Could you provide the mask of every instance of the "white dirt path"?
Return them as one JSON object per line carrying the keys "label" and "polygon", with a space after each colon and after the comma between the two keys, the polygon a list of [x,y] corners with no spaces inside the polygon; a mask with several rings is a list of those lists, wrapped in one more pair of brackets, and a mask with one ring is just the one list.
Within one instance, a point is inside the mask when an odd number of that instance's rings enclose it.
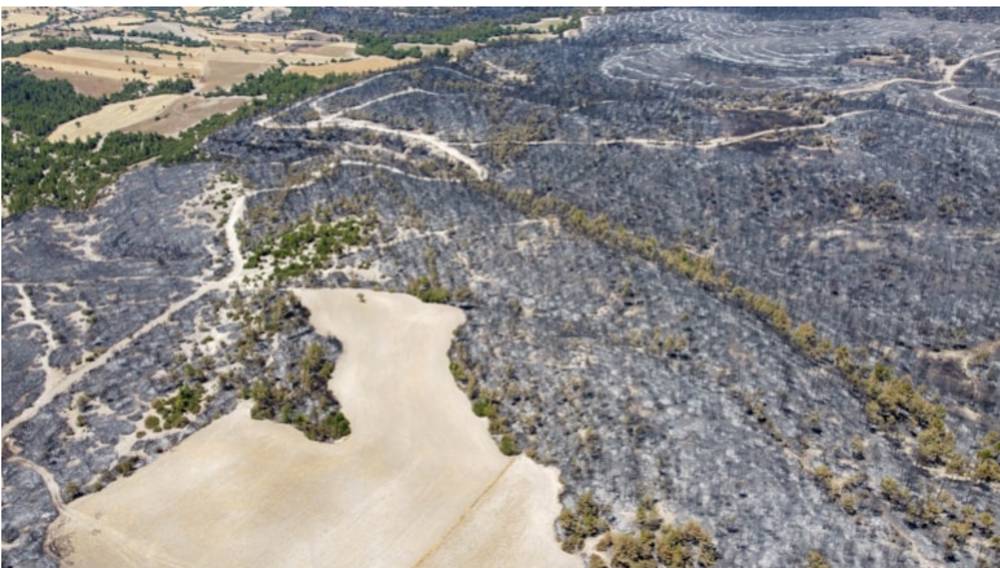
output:
{"label": "white dirt path", "polygon": [[970,105],[948,97],[944,94],[959,87],[955,80],[957,73],[970,62],[974,60],[1000,55],[1000,48],[970,55],[951,65],[944,66],[942,78],[937,80],[931,80],[897,77],[857,86],[847,87],[833,92],[841,96],[865,93],[877,92],[891,85],[905,83],[911,83],[923,85],[942,85],[932,93],[935,98],[951,106],[978,113],[1000,118],[1000,111]]}
{"label": "white dirt path", "polygon": [[[98,357],[75,368],[69,374],[56,370],[46,371],[47,379],[43,392],[29,407],[3,425],[4,438],[18,426],[36,416],[40,410],[57,396],[67,390],[87,373],[101,367],[114,357],[157,326],[168,321],[174,314],[211,291],[223,290],[242,279],[244,262],[236,229],[236,224],[243,216],[248,195],[237,198],[230,212],[225,228],[226,241],[233,264],[229,273],[222,279],[204,282],[189,295],[172,303],[156,317],[148,321],[133,333],[119,340]],[[47,367],[47,356],[45,363]]]}

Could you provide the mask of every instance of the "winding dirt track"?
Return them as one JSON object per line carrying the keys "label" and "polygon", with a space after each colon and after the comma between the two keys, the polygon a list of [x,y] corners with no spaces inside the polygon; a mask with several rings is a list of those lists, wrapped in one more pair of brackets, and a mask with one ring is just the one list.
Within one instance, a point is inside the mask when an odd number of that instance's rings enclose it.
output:
{"label": "winding dirt track", "polygon": [[868,84],[849,87],[835,91],[834,93],[842,96],[880,91],[893,84],[910,83],[924,85],[942,85],[942,87],[933,91],[933,96],[946,104],[981,114],[985,114],[996,117],[1000,117],[1000,111],[970,105],[948,97],[944,93],[959,87],[955,80],[956,74],[971,61],[984,58],[1000,55],[1000,49],[971,54],[954,64],[946,66],[941,79],[935,80],[928,80],[900,77],[883,80]]}
{"label": "winding dirt track", "polygon": [[202,283],[194,292],[172,303],[160,314],[147,322],[133,333],[121,339],[111,346],[102,354],[91,361],[80,365],[67,374],[57,369],[46,370],[47,377],[43,391],[32,405],[3,425],[4,440],[16,427],[37,415],[40,410],[57,396],[66,391],[87,373],[101,367],[112,358],[159,325],[168,321],[177,312],[209,292],[217,290],[224,290],[230,285],[239,281],[243,275],[243,259],[239,241],[236,231],[236,225],[243,215],[247,196],[241,196],[236,201],[231,211],[225,227],[227,245],[233,263],[230,273],[221,279]]}
{"label": "winding dirt track", "polygon": [[344,289],[294,291],[311,313],[310,323],[322,333],[336,335],[346,347],[330,384],[352,424],[352,435],[333,444],[312,443],[290,426],[250,419],[247,405],[209,425],[152,464],[96,493],[73,502],[51,531],[54,542],[67,551],[71,566],[295,566],[373,567],[518,566],[560,567],[579,566],[579,559],[560,551],[552,526],[559,511],[557,472],[523,457],[503,457],[488,434],[486,420],[477,418],[449,373],[447,355],[453,332],[465,319],[458,308],[426,304],[408,295]]}

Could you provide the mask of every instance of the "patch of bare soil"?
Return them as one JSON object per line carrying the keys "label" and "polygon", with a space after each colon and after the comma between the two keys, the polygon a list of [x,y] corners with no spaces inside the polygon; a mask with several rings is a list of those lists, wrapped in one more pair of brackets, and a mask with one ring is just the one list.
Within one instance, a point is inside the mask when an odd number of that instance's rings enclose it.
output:
{"label": "patch of bare soil", "polygon": [[154,463],[96,493],[72,502],[51,531],[52,539],[72,566],[435,566],[580,566],[577,558],[560,551],[552,526],[559,511],[557,472],[522,457],[503,456],[449,373],[447,354],[453,330],[464,322],[464,314],[456,308],[422,303],[411,296],[352,289],[294,291],[311,313],[310,322],[320,332],[337,336],[346,347],[329,384],[351,422],[352,434],[333,444],[312,443],[290,426],[250,419],[247,405],[201,430]]}

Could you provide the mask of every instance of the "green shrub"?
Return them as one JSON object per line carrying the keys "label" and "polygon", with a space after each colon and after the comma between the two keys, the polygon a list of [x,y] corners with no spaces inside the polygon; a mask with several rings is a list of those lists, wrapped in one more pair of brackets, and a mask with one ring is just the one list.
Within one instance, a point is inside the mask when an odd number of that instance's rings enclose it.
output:
{"label": "green shrub", "polygon": [[154,415],[150,415],[145,418],[144,424],[146,428],[154,432],[159,432],[162,430],[159,416]]}
{"label": "green shrub", "polygon": [[499,446],[501,452],[505,455],[510,456],[516,455],[521,452],[515,438],[509,434],[504,434],[501,438]]}
{"label": "green shrub", "polygon": [[661,563],[671,568],[706,567],[714,566],[718,559],[718,554],[711,536],[695,521],[689,521],[682,525],[667,525],[662,529],[656,551]]}
{"label": "green shrub", "polygon": [[831,568],[829,563],[822,554],[822,553],[817,550],[811,550],[807,555],[805,564],[805,568]]}
{"label": "green shrub", "polygon": [[446,288],[438,284],[431,281],[430,277],[426,276],[420,276],[410,282],[407,288],[407,293],[414,296],[427,303],[448,303],[451,299],[451,292]]}
{"label": "green shrub", "polygon": [[558,523],[564,535],[563,544],[563,549],[569,552],[577,552],[582,546],[584,539],[597,535],[607,530],[608,524],[604,518],[602,509],[593,498],[593,493],[589,491],[584,493],[578,498],[575,509],[564,508],[558,519]]}

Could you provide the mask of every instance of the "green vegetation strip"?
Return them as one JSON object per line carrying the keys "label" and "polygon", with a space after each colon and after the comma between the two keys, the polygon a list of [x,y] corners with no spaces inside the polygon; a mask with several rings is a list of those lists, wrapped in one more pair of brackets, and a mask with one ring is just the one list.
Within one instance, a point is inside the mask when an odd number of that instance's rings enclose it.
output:
{"label": "green vegetation strip", "polygon": [[832,342],[818,333],[811,322],[795,322],[780,301],[737,285],[707,257],[696,254],[679,245],[665,246],[652,236],[639,236],[624,226],[611,222],[606,215],[593,216],[573,204],[551,195],[537,196],[529,190],[506,190],[498,183],[469,176],[466,182],[472,187],[503,200],[524,214],[532,217],[555,216],[571,229],[601,244],[657,263],[755,314],[813,363],[827,367],[843,376],[864,399],[866,415],[872,424],[889,433],[907,431],[896,426],[908,425],[916,430],[917,456],[921,463],[931,466],[944,465],[950,473],[979,481],[1000,482],[1000,466],[997,462],[996,433],[990,433],[980,444],[981,450],[971,458],[962,455],[956,448],[955,436],[944,422],[946,412],[943,406],[930,402],[913,384],[909,376],[899,374],[886,363],[866,364],[862,351],[843,346],[834,347]]}
{"label": "green vegetation strip", "polygon": [[144,46],[139,43],[129,42],[123,37],[117,40],[102,40],[74,37],[63,38],[57,37],[25,42],[4,42],[2,58],[16,57],[32,51],[50,51],[64,49],[72,47],[100,50],[125,50],[140,51],[159,55],[182,56],[187,55],[182,52],[177,52]]}
{"label": "green vegetation strip", "polygon": [[330,257],[334,254],[342,254],[346,247],[363,245],[368,242],[372,230],[376,224],[373,218],[362,220],[350,218],[333,222],[317,223],[309,219],[273,237],[269,237],[255,247],[245,263],[245,268],[252,269],[258,267],[264,259],[271,259],[271,278],[278,282],[303,275],[328,265]]}
{"label": "green vegetation strip", "polygon": [[8,122],[2,130],[2,189],[8,212],[15,214],[40,206],[52,206],[75,210],[88,208],[96,202],[101,189],[113,183],[131,166],[155,158],[162,164],[182,163],[200,158],[197,146],[204,138],[227,126],[305,97],[352,83],[362,76],[333,74],[320,78],[295,74],[286,74],[276,68],[258,75],[248,75],[246,81],[232,88],[232,94],[258,97],[229,115],[217,114],[188,129],[176,138],[146,133],[110,133],[101,141],[97,138],[74,142],[49,142],[44,138],[61,123],[96,111],[104,104],[148,95],[188,91],[193,85],[186,79],[162,81],[151,87],[138,82],[128,83],[120,92],[98,99],[77,94],[66,80],[41,80],[30,74],[25,67],[5,62],[3,66],[2,90],[3,102],[2,115]]}

